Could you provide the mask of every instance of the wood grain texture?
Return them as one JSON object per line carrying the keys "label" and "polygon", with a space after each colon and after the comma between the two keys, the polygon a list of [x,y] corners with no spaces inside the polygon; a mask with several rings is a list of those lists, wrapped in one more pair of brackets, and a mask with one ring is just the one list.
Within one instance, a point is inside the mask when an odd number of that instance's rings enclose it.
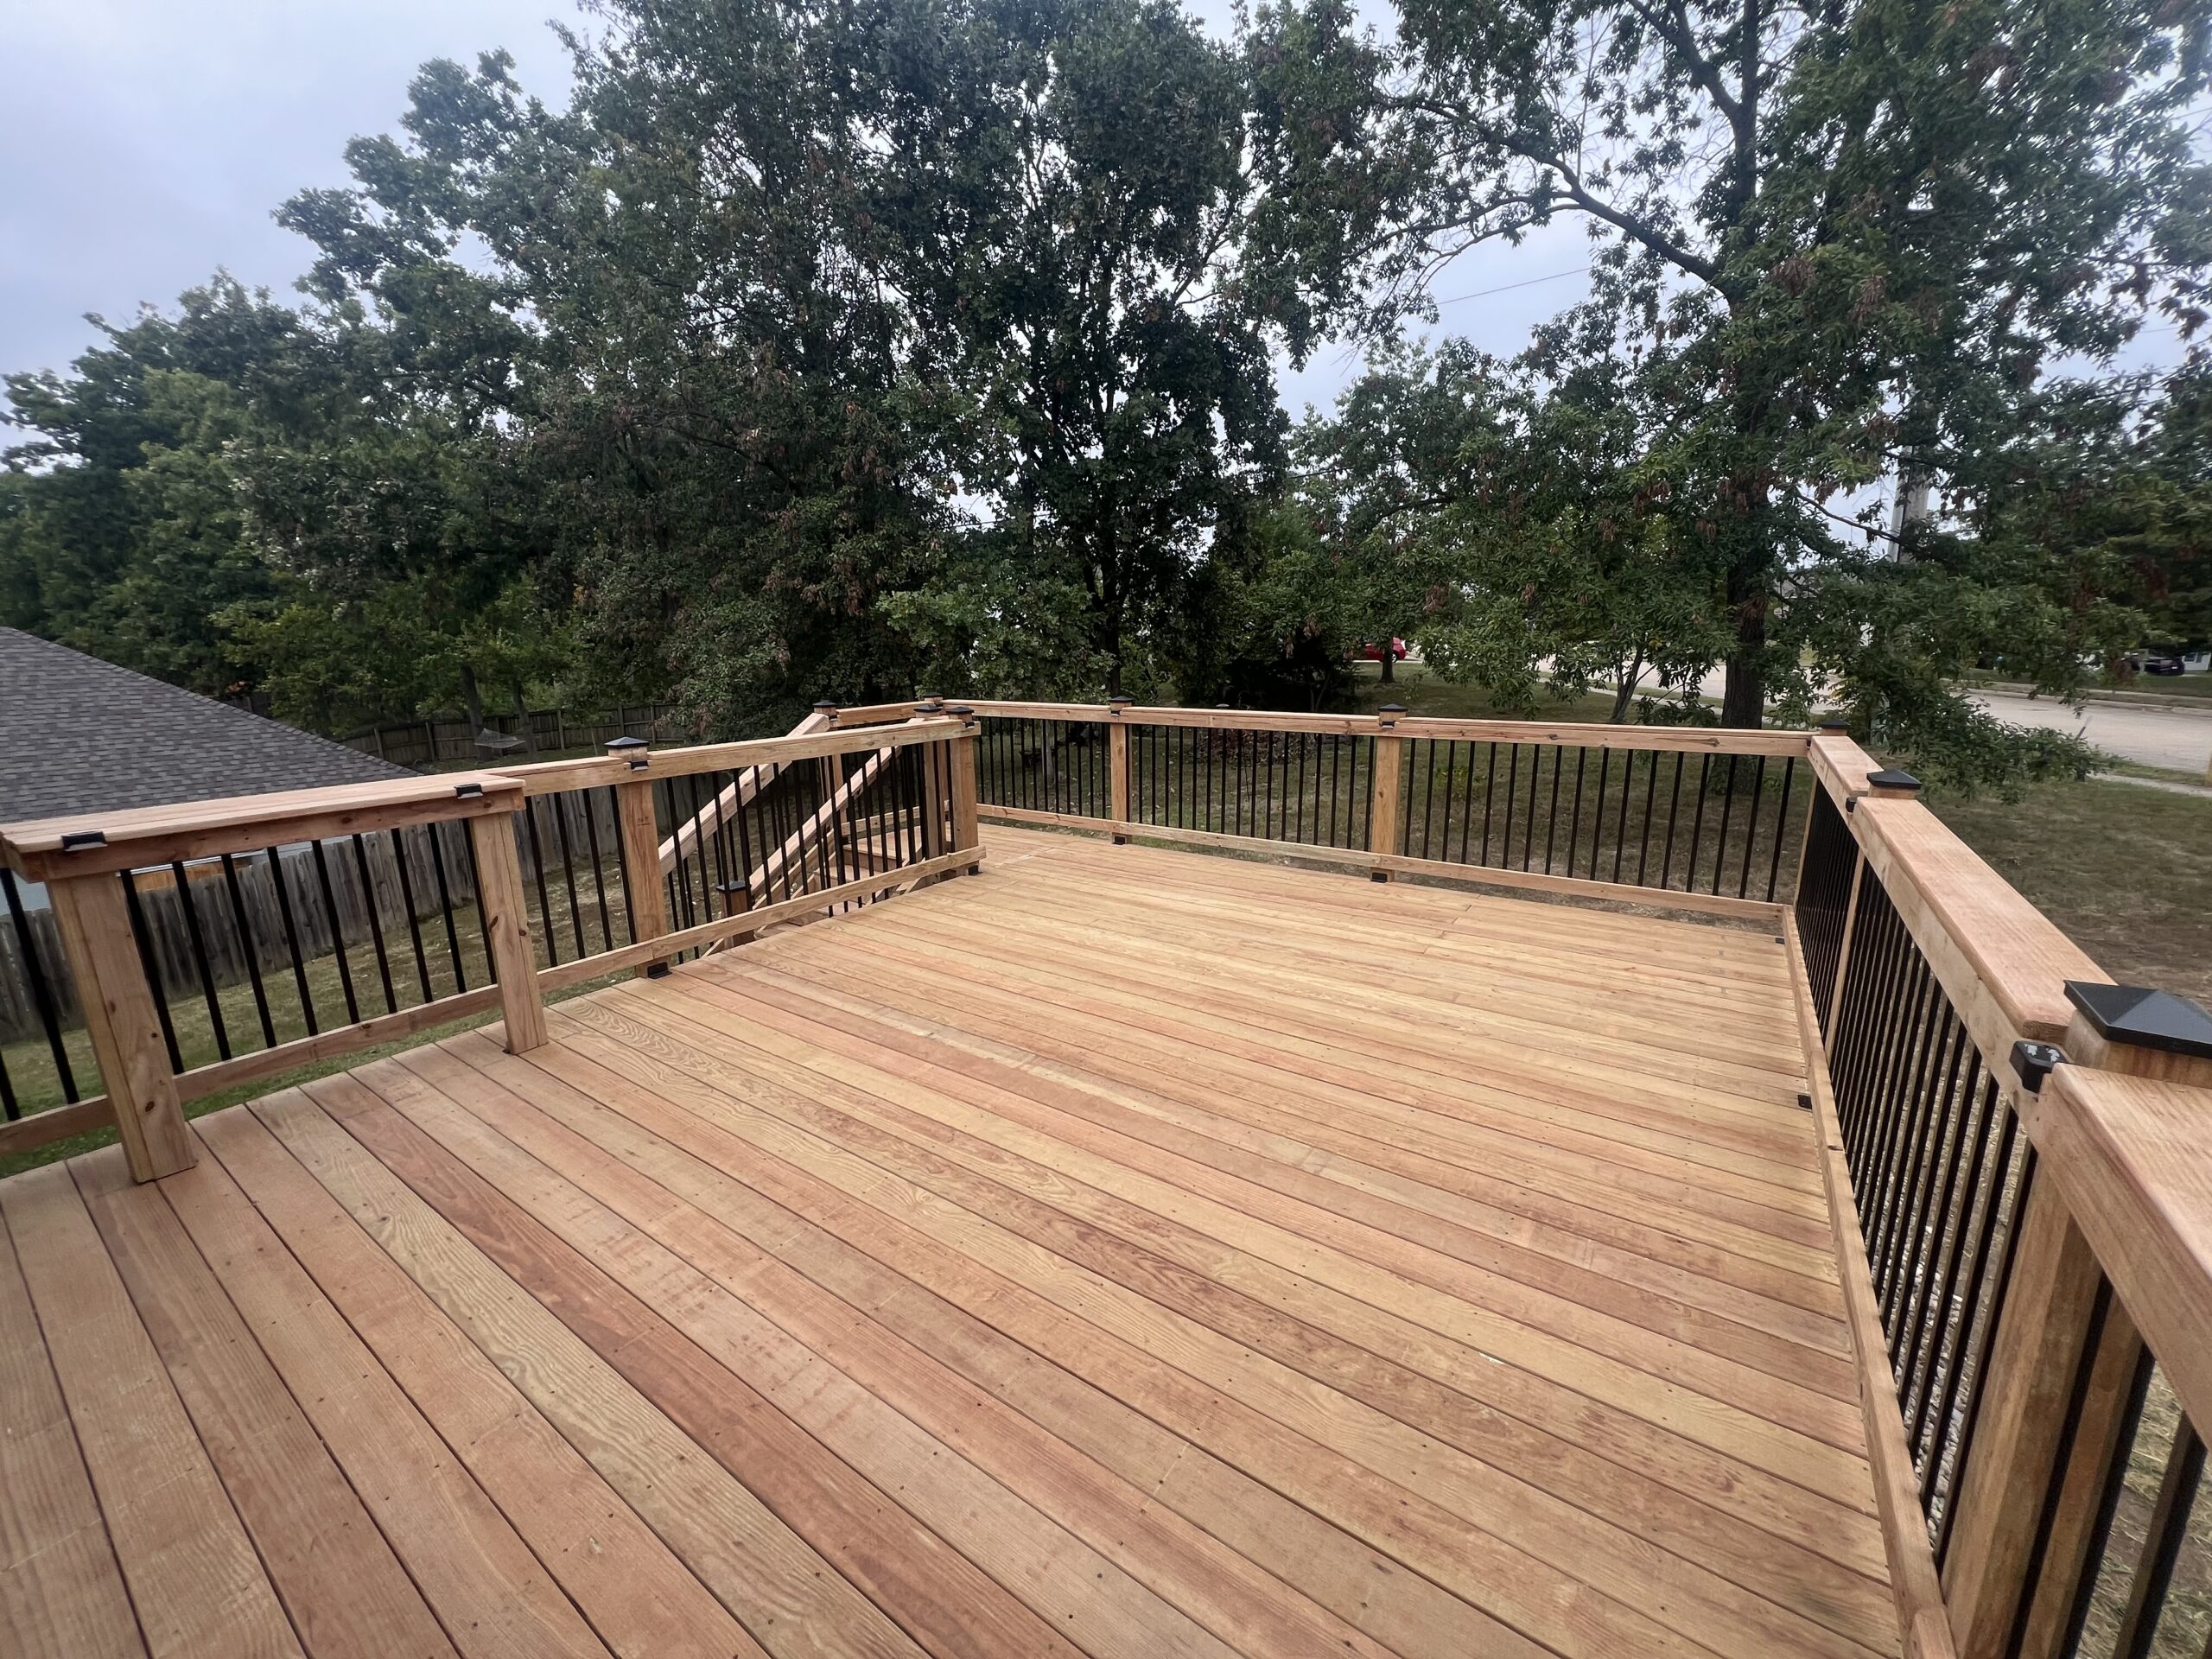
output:
{"label": "wood grain texture", "polygon": [[[1,1241],[35,1234],[16,1306],[0,1255],[0,1337],[31,1332],[0,1382],[47,1431],[0,1496],[0,1539],[53,1536],[31,1576],[0,1586],[0,1617],[107,1624],[130,1653],[137,1541],[104,1559],[115,1504],[156,1503],[129,1459],[75,1454],[74,1389],[113,1361],[166,1401],[167,1470],[187,1462],[309,1654],[697,1655],[1420,1659],[1896,1656],[1903,1650],[1818,1139],[1796,1096],[1808,1086],[1789,954],[1771,933],[995,828],[965,828],[949,868],[990,857],[988,880],[943,882],[548,1007],[545,1042],[516,1054],[474,1031],[199,1121],[207,1157],[155,1188],[127,1184],[115,1153],[0,1185]],[[48,1363],[48,1310],[70,1332]]]}
{"label": "wood grain texture", "polygon": [[226,1659],[301,1654],[292,1627],[64,1165],[51,1165],[0,1184],[0,1202],[68,1411],[150,1654]]}
{"label": "wood grain texture", "polygon": [[2046,1083],[2031,1124],[2044,1171],[2055,1182],[2094,1254],[2195,1422],[2212,1422],[2212,1090],[2169,1082],[2092,1071],[2071,1065],[2058,1068]]}
{"label": "wood grain texture", "polygon": [[48,896],[114,1122],[136,1179],[150,1180],[190,1166],[195,1153],[187,1131],[151,987],[133,933],[120,878],[111,874],[76,877],[49,883]]}
{"label": "wood grain texture", "polygon": [[125,1586],[6,1226],[0,1223],[0,1649],[31,1659],[118,1659],[146,1653]]}
{"label": "wood grain texture", "polygon": [[111,1147],[73,1161],[74,1176],[167,1370],[305,1646],[319,1659],[451,1659],[454,1649],[339,1468],[252,1337],[160,1191],[131,1184],[120,1156]]}

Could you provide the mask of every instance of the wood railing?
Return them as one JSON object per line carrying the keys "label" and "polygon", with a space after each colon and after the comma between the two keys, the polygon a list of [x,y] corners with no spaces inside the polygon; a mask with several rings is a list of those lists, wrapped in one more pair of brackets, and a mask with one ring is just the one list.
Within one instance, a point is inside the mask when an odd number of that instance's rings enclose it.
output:
{"label": "wood railing", "polygon": [[[1091,829],[1116,837],[1252,849],[1363,868],[1382,880],[1397,874],[1454,877],[1512,887],[1625,899],[1772,920],[1792,886],[1812,785],[1806,733],[1429,719],[1389,707],[1374,716],[979,701],[978,795],[985,816],[1003,822]],[[906,712],[912,704],[840,711],[840,723]]]}
{"label": "wood railing", "polygon": [[[594,758],[381,784],[241,798],[0,827],[0,850],[12,878],[43,885],[103,1093],[0,1126],[0,1155],[114,1122],[137,1179],[173,1173],[194,1161],[183,1103],[439,1025],[497,1009],[515,1052],[543,1042],[545,995],[615,972],[649,972],[802,916],[859,904],[979,864],[972,717],[942,713],[871,728],[817,729],[777,740],[652,751],[632,741]],[[188,967],[165,965],[146,918],[154,902],[178,907],[188,936]],[[70,1066],[57,1020],[50,1034],[57,1071]]]}
{"label": "wood railing", "polygon": [[1817,795],[1786,937],[1798,967],[1799,1002],[1880,1499],[1908,1652],[1981,1658],[2203,1650],[2200,1591],[2175,1594],[2175,1565],[2190,1553],[2202,1573],[2212,1541],[2191,1515],[2212,1407],[2212,1018],[2180,999],[2119,987],[1917,801],[1910,778],[1881,770],[1847,737],[1825,732],[1810,741]]}
{"label": "wood railing", "polygon": [[[2212,1529],[2193,1516],[2212,1402],[2212,1019],[2189,1003],[2120,988],[1933,815],[1910,775],[1883,768],[1840,731],[1751,733],[1339,715],[984,702],[976,749],[982,816],[1135,839],[1256,850],[1366,868],[1738,915],[1777,924],[1791,954],[1808,1074],[1902,1631],[1910,1655],[2003,1656],[2205,1651],[2199,1591],[2174,1592],[2177,1562],[2212,1568]],[[903,704],[839,711],[840,725],[910,716]]]}

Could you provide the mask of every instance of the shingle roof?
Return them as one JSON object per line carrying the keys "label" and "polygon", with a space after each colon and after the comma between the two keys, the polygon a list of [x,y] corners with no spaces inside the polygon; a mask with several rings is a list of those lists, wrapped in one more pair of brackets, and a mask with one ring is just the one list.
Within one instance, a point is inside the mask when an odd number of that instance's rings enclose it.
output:
{"label": "shingle roof", "polygon": [[15,629],[0,627],[0,823],[408,776],[404,770],[334,742],[209,699]]}

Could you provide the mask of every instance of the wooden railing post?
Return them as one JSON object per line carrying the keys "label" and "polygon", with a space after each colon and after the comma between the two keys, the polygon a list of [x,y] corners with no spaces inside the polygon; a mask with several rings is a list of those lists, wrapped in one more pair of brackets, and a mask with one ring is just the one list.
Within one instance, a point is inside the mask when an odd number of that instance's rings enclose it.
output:
{"label": "wooden railing post", "polygon": [[144,1183],[190,1167],[197,1161],[162,1036],[155,997],[130,923],[122,883],[128,877],[108,873],[48,880],[48,898],[72,973],[82,1013],[133,1179]]}
{"label": "wooden railing post", "polygon": [[2061,1452],[2073,1389],[2090,1332],[2102,1275],[2095,1257],[2052,1180],[2033,1178],[2024,1207],[2005,1302],[1991,1350],[1967,1460],[1953,1496],[1957,1511],[1942,1576],[1959,1659],[1996,1659],[2007,1653],[2030,1580],[2036,1541]]}
{"label": "wooden railing post", "polygon": [[[953,851],[981,850],[976,742],[980,724],[972,709],[956,704],[944,712],[963,721],[964,731],[950,740],[951,763],[951,819]],[[980,874],[980,859],[966,867],[968,874]]]}
{"label": "wooden railing post", "polygon": [[518,1054],[543,1045],[548,1039],[543,1000],[537,978],[512,813],[493,812],[469,818],[468,828],[475,861],[486,947],[498,982],[505,1029],[505,1050]]}
{"label": "wooden railing post", "polygon": [[[1109,821],[1117,824],[1131,822],[1131,785],[1129,728],[1122,719],[1133,700],[1123,695],[1109,699],[1110,722],[1108,728],[1109,749],[1108,772]],[[1116,844],[1125,844],[1128,837],[1116,832],[1111,838]]]}
{"label": "wooden railing post", "polygon": [[[1401,852],[1403,830],[1401,817],[1404,740],[1392,734],[1397,719],[1407,712],[1402,704],[1385,704],[1378,714],[1380,729],[1375,741],[1369,830],[1369,851],[1380,855],[1395,855]],[[1390,872],[1380,867],[1371,869],[1371,880],[1387,883]]]}
{"label": "wooden railing post", "polygon": [[[655,809],[652,782],[645,772],[650,764],[647,747],[642,740],[623,735],[605,746],[609,756],[626,760],[635,777],[615,786],[619,841],[632,922],[633,942],[659,938],[669,931],[659,851],[659,834]],[[639,977],[658,977],[669,970],[665,959],[639,964],[634,971]]]}

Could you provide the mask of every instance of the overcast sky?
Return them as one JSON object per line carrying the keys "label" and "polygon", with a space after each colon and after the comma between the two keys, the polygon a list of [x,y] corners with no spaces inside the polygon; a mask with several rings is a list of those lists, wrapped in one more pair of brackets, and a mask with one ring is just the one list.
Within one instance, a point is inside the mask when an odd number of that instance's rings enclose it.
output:
{"label": "overcast sky", "polygon": [[[273,223],[272,210],[302,187],[346,183],[342,148],[352,135],[394,129],[414,70],[435,56],[471,61],[480,51],[503,46],[516,56],[523,86],[551,102],[566,97],[566,59],[548,20],[578,17],[574,0],[0,0],[0,370],[62,367],[94,339],[86,312],[126,319],[142,302],[166,304],[220,267],[286,297],[307,264],[307,245]],[[1499,353],[1517,349],[1533,325],[1582,296],[1589,246],[1580,221],[1561,220],[1516,248],[1494,245],[1465,256],[1438,282],[1443,328]],[[1282,378],[1282,399],[1295,414],[1309,402],[1326,404],[1358,369],[1357,357],[1338,347]],[[2163,333],[2139,342],[2133,360],[2172,360],[2178,346]],[[1192,8],[1225,36],[1230,0],[1197,0]],[[1387,0],[1366,0],[1370,15],[1385,16]]]}
{"label": "overcast sky", "polygon": [[[0,0],[0,370],[61,368],[96,338],[85,313],[124,320],[143,302],[164,305],[220,268],[286,298],[308,263],[307,244],[276,226],[272,210],[302,188],[346,182],[342,148],[354,134],[394,130],[411,75],[424,60],[504,47],[514,54],[523,86],[552,103],[566,96],[566,59],[548,20],[577,18],[573,0]],[[1553,277],[1446,307],[1445,326],[1500,351],[1517,347],[1531,326],[1580,296],[1587,256],[1580,226],[1559,226],[1519,249],[1483,250],[1446,275],[1438,291],[1447,297]],[[1328,402],[1358,368],[1355,356],[1332,349],[1282,382],[1287,407]],[[1228,0],[1208,0],[1192,8],[1225,35]]]}

